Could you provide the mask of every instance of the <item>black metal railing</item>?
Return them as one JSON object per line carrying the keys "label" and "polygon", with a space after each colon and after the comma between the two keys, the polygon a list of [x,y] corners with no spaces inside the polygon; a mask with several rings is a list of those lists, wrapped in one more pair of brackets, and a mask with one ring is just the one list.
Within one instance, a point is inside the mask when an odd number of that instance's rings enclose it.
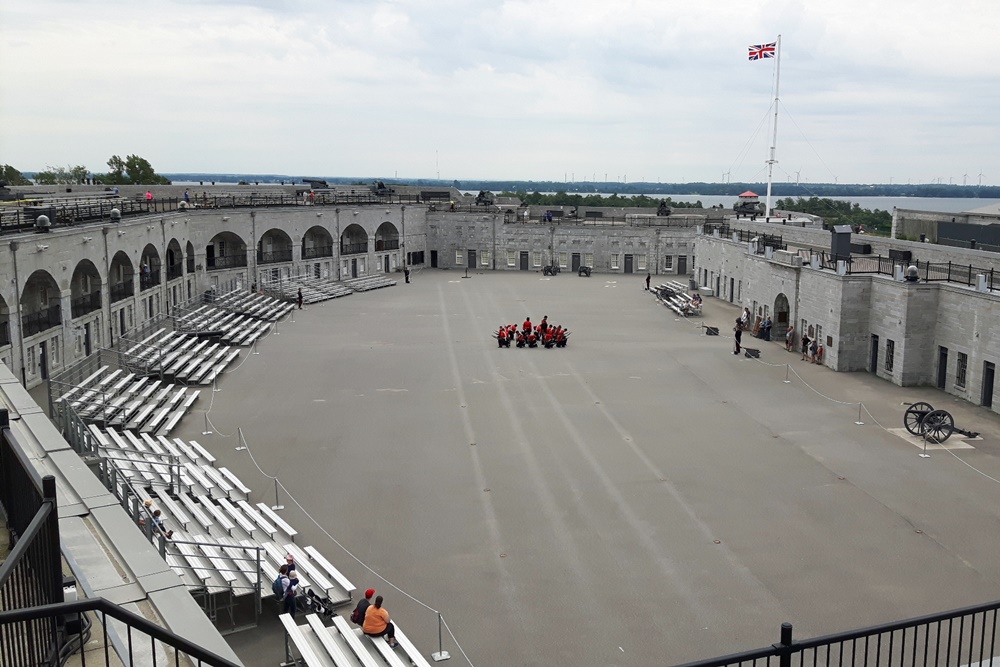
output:
{"label": "black metal railing", "polygon": [[719,224],[706,224],[703,232],[707,235],[712,235],[714,231],[718,230],[720,238],[732,239],[734,233],[738,242],[752,242],[756,240],[760,249],[760,254],[763,254],[763,247],[769,247],[779,250],[786,250],[787,246],[783,241],[783,236],[757,232],[752,230],[740,229],[734,229],[724,222]]}
{"label": "black metal railing", "polygon": [[71,300],[71,314],[72,318],[77,318],[100,309],[102,304],[101,297],[101,293],[99,291]]}
{"label": "black metal railing", "polygon": [[217,257],[211,257],[206,259],[206,266],[207,270],[217,270],[230,268],[247,267],[247,258],[245,254],[239,254]]}
{"label": "black metal railing", "polygon": [[192,255],[186,258],[186,271],[189,275],[195,273],[195,259]]}
{"label": "black metal railing", "polygon": [[26,337],[39,333],[61,324],[61,306],[57,304],[32,313],[27,313],[22,316],[22,335]]}
{"label": "black metal railing", "polygon": [[[238,667],[234,663],[103,598],[97,598],[51,604],[25,609],[0,612],[0,636],[5,644],[18,624],[34,622],[55,626],[58,621],[67,621],[60,631],[60,645],[72,647],[82,646],[93,631],[87,615],[92,613],[99,625],[105,651],[88,652],[85,664],[114,665],[123,664],[127,667],[149,663],[151,655],[155,665],[155,656],[160,652],[170,655],[170,664],[195,664],[213,667]],[[10,665],[45,665],[58,663],[30,659],[12,658]],[[119,622],[115,637],[110,635],[109,629],[112,619]],[[3,649],[5,658],[20,654],[6,653],[6,644]],[[116,634],[124,634],[120,639]]]}
{"label": "black metal railing", "polygon": [[303,259],[310,259],[324,257],[329,257],[333,256],[333,245],[326,245],[324,246],[316,246],[303,248]]}
{"label": "black metal railing", "polygon": [[5,319],[0,322],[0,346],[5,346],[11,344],[9,320]]}
{"label": "black metal railing", "polygon": [[183,265],[179,262],[175,262],[177,263],[167,265],[167,280],[173,280],[182,277],[183,273]]}
{"label": "black metal railing", "polygon": [[127,275],[123,282],[111,285],[110,290],[110,302],[114,303],[126,298],[134,296],[134,281],[132,275]]}
{"label": "black metal railing", "polygon": [[288,262],[292,261],[292,253],[291,249],[284,249],[265,252],[261,251],[257,251],[257,261],[261,264],[265,264],[283,262]]}
{"label": "black metal railing", "polygon": [[980,665],[993,664],[997,640],[999,601],[983,604],[800,641],[793,641],[791,624],[782,624],[779,642],[768,647],[707,660],[686,663],[681,667],[725,667],[733,665],[777,665],[781,666],[830,665],[875,665],[882,667],[925,665]]}
{"label": "black metal railing", "polygon": [[399,240],[398,239],[377,239],[375,243],[375,251],[398,250],[399,248]]}
{"label": "black metal railing", "polygon": [[368,244],[366,240],[365,242],[355,243],[341,243],[341,255],[368,253]]}
{"label": "black metal railing", "polygon": [[161,273],[158,267],[155,269],[151,269],[140,273],[140,291],[145,291],[160,284],[161,280]]}
{"label": "black metal railing", "polygon": [[[0,410],[0,501],[7,517],[12,549],[0,568],[0,609],[19,610],[63,602],[62,573],[55,477],[51,476],[40,477],[27,457],[25,449],[9,426],[8,410]],[[61,625],[55,617],[22,618],[15,623],[0,624],[0,651],[4,664],[44,665],[53,664],[60,645],[58,632]]]}
{"label": "black metal railing", "polygon": [[936,263],[917,260],[905,262],[881,255],[871,256],[839,256],[824,252],[814,253],[820,268],[837,271],[839,261],[844,261],[846,274],[850,275],[871,274],[895,276],[895,266],[900,265],[905,269],[911,265],[917,267],[917,281],[932,282],[948,282],[970,286],[976,286],[979,274],[985,276],[987,289],[991,291],[1000,288],[1000,275],[992,268],[976,267],[970,264],[960,264],[952,262],[940,262]]}

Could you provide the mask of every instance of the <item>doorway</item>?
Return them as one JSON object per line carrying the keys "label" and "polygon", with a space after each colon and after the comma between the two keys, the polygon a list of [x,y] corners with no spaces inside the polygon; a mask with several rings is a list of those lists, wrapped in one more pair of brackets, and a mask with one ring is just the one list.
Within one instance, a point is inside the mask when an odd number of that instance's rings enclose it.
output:
{"label": "doorway", "polygon": [[87,322],[84,326],[84,348],[85,356],[90,356],[92,352],[91,330],[92,324],[91,322]]}
{"label": "doorway", "polygon": [[721,291],[721,278],[717,275],[715,283],[715,289],[714,296],[717,298],[722,298]]}
{"label": "doorway", "polygon": [[430,252],[431,268],[438,268],[438,252],[435,250],[431,250]]}
{"label": "doorway", "polygon": [[475,269],[476,265],[477,255],[476,250],[470,248],[467,252],[467,269]]}
{"label": "doorway", "polygon": [[39,343],[39,373],[42,380],[47,380],[48,378],[47,342],[46,340]]}
{"label": "doorway", "polygon": [[995,365],[991,362],[984,362],[983,371],[983,379],[981,399],[981,405],[985,407],[992,407],[994,388]]}
{"label": "doorway", "polygon": [[527,251],[520,251],[520,270],[525,271],[529,270],[529,256]]}
{"label": "doorway", "polygon": [[383,269],[384,273],[389,273],[390,271],[390,258],[387,254],[383,259],[384,259],[383,265],[384,263]]}
{"label": "doorway", "polygon": [[687,261],[687,255],[679,255],[677,258],[677,273],[680,275],[687,275],[687,269],[686,265]]}
{"label": "doorway", "polygon": [[119,310],[119,337],[124,336],[126,332],[125,308],[124,307]]}
{"label": "doorway", "polygon": [[578,272],[580,268],[581,264],[581,253],[572,253],[571,263],[571,270],[574,272]]}
{"label": "doorway", "polygon": [[940,389],[945,389],[947,378],[948,356],[948,348],[939,346],[939,353],[937,375],[937,381],[936,386]]}
{"label": "doorway", "polygon": [[773,310],[774,315],[773,320],[773,338],[780,341],[784,339],[790,320],[789,314],[790,309],[788,299],[783,293],[779,293],[775,299]]}
{"label": "doorway", "polygon": [[626,254],[624,257],[625,262],[624,267],[624,273],[629,274],[633,274],[633,260],[634,256],[630,254]]}
{"label": "doorway", "polygon": [[351,278],[358,278],[358,267],[357,258],[351,258]]}
{"label": "doorway", "polygon": [[735,278],[730,278],[729,287],[729,300],[732,304],[735,299]]}
{"label": "doorway", "polygon": [[872,334],[871,336],[870,351],[869,372],[876,374],[878,373],[879,341],[879,336]]}

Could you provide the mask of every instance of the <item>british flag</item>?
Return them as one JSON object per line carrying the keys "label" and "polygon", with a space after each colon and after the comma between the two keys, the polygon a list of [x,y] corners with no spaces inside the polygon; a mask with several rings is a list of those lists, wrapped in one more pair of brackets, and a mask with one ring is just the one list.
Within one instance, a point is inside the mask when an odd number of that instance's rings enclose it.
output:
{"label": "british flag", "polygon": [[752,45],[748,47],[748,59],[751,61],[768,58],[774,58],[776,53],[776,42],[766,44]]}

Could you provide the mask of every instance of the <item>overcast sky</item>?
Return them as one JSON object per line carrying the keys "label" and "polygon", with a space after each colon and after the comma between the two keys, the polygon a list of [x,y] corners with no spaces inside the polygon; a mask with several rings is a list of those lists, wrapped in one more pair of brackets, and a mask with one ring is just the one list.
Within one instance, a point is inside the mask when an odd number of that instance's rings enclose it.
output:
{"label": "overcast sky", "polygon": [[731,0],[544,1],[412,0],[377,2],[325,0],[217,1],[137,0],[5,0],[0,3],[0,161],[22,170],[81,164],[101,173],[110,155],[139,154],[161,172],[281,173],[290,175],[468,179],[711,181],[765,180],[775,60],[747,61],[747,45],[782,39],[776,181],[831,182],[937,182],[1000,183],[1000,3],[995,0],[765,0],[756,4]]}

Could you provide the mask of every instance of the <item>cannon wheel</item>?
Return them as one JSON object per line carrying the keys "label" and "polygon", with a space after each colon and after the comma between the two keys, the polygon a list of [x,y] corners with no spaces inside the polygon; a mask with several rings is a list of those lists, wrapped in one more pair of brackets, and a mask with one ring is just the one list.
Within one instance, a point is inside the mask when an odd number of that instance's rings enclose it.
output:
{"label": "cannon wheel", "polygon": [[912,405],[905,411],[904,418],[904,426],[910,433],[917,436],[922,435],[921,426],[922,419],[928,414],[935,411],[931,404],[924,402],[917,402]]}
{"label": "cannon wheel", "polygon": [[927,414],[921,422],[921,431],[926,433],[927,440],[938,444],[942,443],[949,438],[955,429],[953,416],[948,412],[944,410],[936,410]]}

